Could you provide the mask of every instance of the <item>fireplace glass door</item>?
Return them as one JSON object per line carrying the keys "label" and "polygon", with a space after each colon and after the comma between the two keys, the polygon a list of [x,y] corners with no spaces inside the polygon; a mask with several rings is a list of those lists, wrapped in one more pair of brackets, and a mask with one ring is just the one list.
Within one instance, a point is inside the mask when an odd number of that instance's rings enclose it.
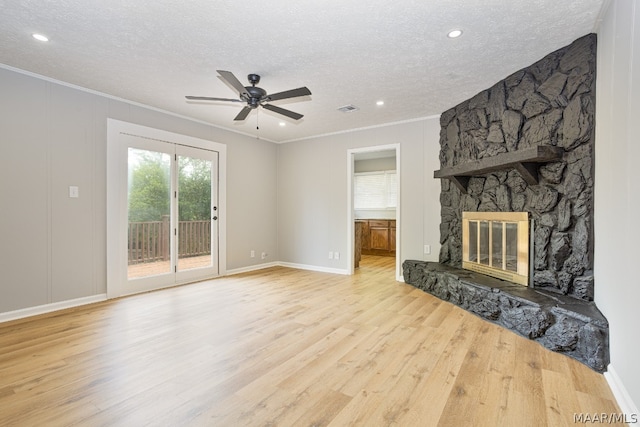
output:
{"label": "fireplace glass door", "polygon": [[528,285],[529,237],[529,228],[528,213],[524,212],[463,212],[463,268],[468,269],[524,285]]}

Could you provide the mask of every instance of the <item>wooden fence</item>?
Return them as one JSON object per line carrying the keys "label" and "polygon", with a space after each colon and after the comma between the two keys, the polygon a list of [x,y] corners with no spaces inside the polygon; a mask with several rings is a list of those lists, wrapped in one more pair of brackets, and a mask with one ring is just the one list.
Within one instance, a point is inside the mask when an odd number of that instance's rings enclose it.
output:
{"label": "wooden fence", "polygon": [[[128,231],[128,264],[134,264],[161,261],[166,261],[170,259],[170,242],[171,234],[169,217],[165,216],[162,221],[136,222],[129,222]],[[182,258],[211,254],[211,220],[201,220],[199,221],[179,221],[178,228],[178,256]]]}

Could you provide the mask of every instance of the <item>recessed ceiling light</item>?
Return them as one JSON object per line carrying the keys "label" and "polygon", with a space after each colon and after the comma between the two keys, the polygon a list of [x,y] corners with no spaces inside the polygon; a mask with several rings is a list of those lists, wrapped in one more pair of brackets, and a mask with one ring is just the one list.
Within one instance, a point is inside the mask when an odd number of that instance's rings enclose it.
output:
{"label": "recessed ceiling light", "polygon": [[44,35],[36,33],[32,34],[32,37],[37,40],[44,42],[48,42],[49,40],[49,38]]}
{"label": "recessed ceiling light", "polygon": [[376,105],[380,106],[384,105],[384,101],[380,100],[376,102]]}
{"label": "recessed ceiling light", "polygon": [[451,31],[447,34],[447,37],[452,38],[456,38],[461,36],[463,32],[461,30],[456,29]]}
{"label": "recessed ceiling light", "polygon": [[279,122],[279,126],[283,127],[287,124],[285,122]]}

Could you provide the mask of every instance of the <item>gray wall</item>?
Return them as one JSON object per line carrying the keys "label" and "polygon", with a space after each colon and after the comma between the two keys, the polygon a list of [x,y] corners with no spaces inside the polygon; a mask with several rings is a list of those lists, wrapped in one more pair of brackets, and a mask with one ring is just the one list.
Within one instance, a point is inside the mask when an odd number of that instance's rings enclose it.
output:
{"label": "gray wall", "polygon": [[632,0],[618,0],[610,3],[598,33],[598,62],[596,92],[595,197],[595,239],[594,270],[596,285],[595,302],[610,322],[610,344],[611,366],[637,408],[640,403],[640,366],[635,348],[639,335],[640,317],[638,313],[640,289],[636,264],[640,258],[640,223],[636,217],[640,209],[640,194],[637,188],[637,174],[640,151],[639,139],[640,131],[640,29],[640,4]]}
{"label": "gray wall", "polygon": [[[331,269],[347,269],[347,218],[349,206],[347,198],[347,150],[357,148],[400,143],[400,219],[401,259],[437,260],[439,248],[439,180],[433,179],[433,171],[439,169],[439,118],[413,122],[283,144],[278,147],[278,240],[280,260],[289,263],[316,266]],[[339,260],[328,260],[328,251],[339,251],[342,255]],[[422,254],[424,244],[431,245],[431,255]]]}
{"label": "gray wall", "polygon": [[[0,234],[2,241],[0,248],[0,313],[104,294],[106,290],[106,133],[107,117],[212,141],[227,144],[227,269],[232,270],[277,259],[276,212],[276,145],[220,129],[10,70],[0,68],[0,143],[4,161],[0,173]],[[249,249],[268,252],[271,256],[265,261],[249,258]],[[68,198],[69,185],[79,186],[80,198]]]}

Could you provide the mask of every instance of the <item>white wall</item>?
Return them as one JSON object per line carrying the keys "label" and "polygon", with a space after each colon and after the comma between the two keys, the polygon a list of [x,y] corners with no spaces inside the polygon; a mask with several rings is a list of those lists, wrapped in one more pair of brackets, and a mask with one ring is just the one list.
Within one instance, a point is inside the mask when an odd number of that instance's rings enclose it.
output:
{"label": "white wall", "polygon": [[[46,80],[0,67],[0,144],[3,162],[0,168],[0,269],[0,314],[34,307],[103,295],[106,291],[106,135],[107,117],[212,141],[227,144],[227,270],[238,269],[277,259],[276,216],[276,174],[277,148],[274,144]],[[270,253],[268,260],[249,259],[249,246],[257,251]],[[68,197],[69,185],[79,186],[81,196],[75,200]]]}
{"label": "white wall", "polygon": [[640,257],[640,223],[636,216],[640,209],[640,193],[637,188],[638,162],[640,155],[640,4],[633,0],[617,0],[611,2],[598,32],[598,46],[595,163],[595,217],[595,252],[594,256],[595,298],[596,304],[610,322],[610,344],[611,362],[608,379],[617,393],[618,399],[624,410],[636,411],[640,402],[640,366],[636,349],[639,336],[640,318],[638,307],[640,299],[640,288],[636,263]]}
{"label": "white wall", "polygon": [[[278,150],[278,240],[280,260],[287,263],[314,266],[329,269],[347,270],[347,256],[341,256],[339,260],[328,260],[328,253],[337,251],[344,255],[347,249],[347,214],[348,210],[347,189],[347,150],[357,148],[400,143],[400,180],[401,186],[400,203],[400,256],[402,260],[411,259],[438,260],[440,209],[439,201],[440,181],[433,179],[433,171],[439,169],[439,118],[418,121],[322,137],[279,145]],[[423,255],[424,244],[431,245],[431,255]]]}

